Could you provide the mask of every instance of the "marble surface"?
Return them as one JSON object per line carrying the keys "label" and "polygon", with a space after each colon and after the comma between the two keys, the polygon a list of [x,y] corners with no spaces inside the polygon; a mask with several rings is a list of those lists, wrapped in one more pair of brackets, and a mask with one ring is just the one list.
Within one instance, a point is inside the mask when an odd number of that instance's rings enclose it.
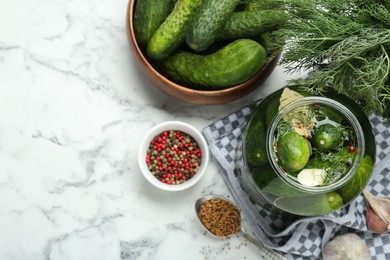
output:
{"label": "marble surface", "polygon": [[[229,191],[218,172],[214,160],[210,161],[206,175],[196,186],[184,192],[170,193],[158,190],[149,184],[140,173],[136,160],[137,148],[145,132],[155,124],[169,120],[180,120],[191,124],[200,130],[207,125],[247,104],[252,100],[266,95],[285,84],[287,80],[298,75],[288,75],[278,66],[263,86],[248,96],[229,104],[208,106],[192,105],[175,100],[153,87],[137,68],[129,51],[125,28],[127,1],[87,0],[12,0],[0,0],[0,259],[229,259],[254,259],[258,254],[257,249],[239,237],[222,240],[204,234],[194,214],[194,201],[203,194],[212,193],[229,196]],[[120,252],[123,247],[127,247],[126,255]]]}

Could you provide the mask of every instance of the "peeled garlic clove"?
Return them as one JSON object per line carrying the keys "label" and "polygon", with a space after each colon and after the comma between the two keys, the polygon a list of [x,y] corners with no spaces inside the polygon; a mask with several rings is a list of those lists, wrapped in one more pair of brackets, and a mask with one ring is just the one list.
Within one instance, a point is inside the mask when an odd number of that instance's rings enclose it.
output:
{"label": "peeled garlic clove", "polygon": [[323,260],[371,260],[371,253],[368,247],[356,234],[352,233],[337,236],[325,246],[322,253],[323,257]]}
{"label": "peeled garlic clove", "polygon": [[[366,218],[368,227],[374,231],[379,233],[384,232],[390,230],[390,198],[384,198],[375,196],[366,189],[364,189],[363,194],[367,201],[371,209],[367,208],[367,214]],[[386,229],[384,230],[383,226],[386,226]]]}
{"label": "peeled garlic clove", "polygon": [[323,184],[323,176],[325,175],[325,171],[322,169],[302,169],[297,176],[297,178],[298,182],[306,186],[313,187],[318,186]]}

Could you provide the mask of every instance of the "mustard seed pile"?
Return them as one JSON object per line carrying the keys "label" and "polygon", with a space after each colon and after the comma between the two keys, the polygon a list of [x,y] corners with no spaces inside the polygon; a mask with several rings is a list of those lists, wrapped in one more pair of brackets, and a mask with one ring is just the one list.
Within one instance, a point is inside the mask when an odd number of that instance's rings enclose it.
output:
{"label": "mustard seed pile", "polygon": [[220,199],[210,199],[205,201],[203,205],[200,208],[198,215],[200,220],[207,230],[219,237],[223,237],[235,234],[240,230],[240,223],[241,219],[239,210],[235,206],[228,202],[224,200]]}
{"label": "mustard seed pile", "polygon": [[190,179],[198,172],[201,162],[202,155],[198,144],[193,137],[179,130],[171,130],[169,131],[165,131],[155,137],[151,142],[147,151],[146,160],[148,168],[153,175],[160,181],[170,185],[178,185]]}

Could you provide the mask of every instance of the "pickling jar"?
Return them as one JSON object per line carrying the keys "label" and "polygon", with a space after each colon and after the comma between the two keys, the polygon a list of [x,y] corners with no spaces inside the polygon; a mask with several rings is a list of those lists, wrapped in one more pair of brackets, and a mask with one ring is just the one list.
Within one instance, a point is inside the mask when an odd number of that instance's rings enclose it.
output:
{"label": "pickling jar", "polygon": [[[274,92],[252,108],[251,116],[247,122],[240,142],[236,160],[238,168],[238,175],[243,189],[255,202],[272,211],[283,214],[290,214],[296,216],[317,216],[327,214],[346,206],[361,193],[370,180],[376,156],[376,150],[375,141],[370,122],[367,117],[358,105],[347,97],[329,89],[319,95],[313,95],[301,90],[296,86],[289,86]],[[327,136],[319,138],[321,125],[326,125],[339,129],[340,142],[334,147],[324,148]],[[295,132],[288,137],[281,137],[288,131]],[[305,147],[300,150],[299,146]]]}

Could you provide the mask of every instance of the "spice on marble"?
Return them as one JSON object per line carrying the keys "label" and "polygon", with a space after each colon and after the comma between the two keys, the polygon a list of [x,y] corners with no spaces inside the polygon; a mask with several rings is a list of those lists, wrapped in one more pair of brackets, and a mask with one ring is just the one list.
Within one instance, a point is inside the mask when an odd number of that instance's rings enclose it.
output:
{"label": "spice on marble", "polygon": [[199,145],[193,137],[186,133],[179,130],[171,130],[167,131],[164,131],[153,138],[147,150],[146,161],[149,171],[160,181],[170,185],[177,185],[185,182],[192,178],[199,170],[202,158],[202,154]]}
{"label": "spice on marble", "polygon": [[198,215],[200,220],[206,229],[215,235],[219,237],[224,237],[229,236],[235,234],[240,230],[240,226],[241,218],[240,213],[237,207],[230,203],[224,200],[213,198],[205,201],[200,208]]}

